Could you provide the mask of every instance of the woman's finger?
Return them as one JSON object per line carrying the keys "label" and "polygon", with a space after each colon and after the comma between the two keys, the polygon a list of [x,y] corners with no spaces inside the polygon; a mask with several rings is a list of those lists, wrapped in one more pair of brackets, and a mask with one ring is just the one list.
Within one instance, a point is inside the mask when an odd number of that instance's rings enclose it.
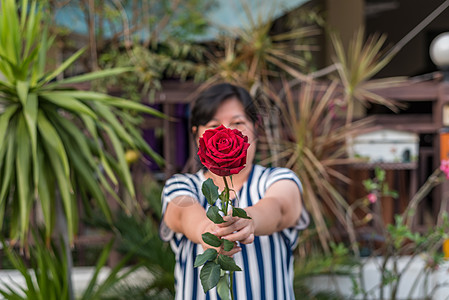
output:
{"label": "woman's finger", "polygon": [[240,241],[243,244],[252,244],[250,243],[254,242],[254,234],[250,234],[247,238]]}
{"label": "woman's finger", "polygon": [[242,249],[237,245],[238,244],[234,242],[234,247],[229,251],[224,251],[223,247],[222,246],[219,253],[227,256],[231,256],[231,257],[235,254],[241,251]]}

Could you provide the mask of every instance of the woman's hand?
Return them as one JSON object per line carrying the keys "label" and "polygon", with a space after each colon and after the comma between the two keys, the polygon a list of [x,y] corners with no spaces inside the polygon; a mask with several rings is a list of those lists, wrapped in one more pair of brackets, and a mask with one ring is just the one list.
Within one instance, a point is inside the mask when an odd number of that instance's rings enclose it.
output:
{"label": "woman's hand", "polygon": [[254,240],[254,234],[255,228],[253,219],[246,219],[238,217],[226,216],[222,218],[226,221],[225,222],[217,225],[217,229],[215,232],[216,235],[226,239],[233,242],[239,242],[243,244],[251,244]]}
{"label": "woman's hand", "polygon": [[[236,242],[229,239],[227,239],[233,242],[234,242],[234,247],[229,251],[225,251],[223,247],[223,245],[219,247],[214,247],[204,242],[200,236],[200,238],[201,242],[200,242],[204,250],[211,248],[216,250],[219,254],[227,255],[228,256],[232,256],[237,253],[241,251],[241,249]],[[221,231],[221,226],[218,226],[226,223],[220,224],[214,224],[214,223],[207,220],[203,225],[203,229],[200,234],[208,233],[206,232],[211,233],[215,235],[219,238],[225,238],[218,233]]]}

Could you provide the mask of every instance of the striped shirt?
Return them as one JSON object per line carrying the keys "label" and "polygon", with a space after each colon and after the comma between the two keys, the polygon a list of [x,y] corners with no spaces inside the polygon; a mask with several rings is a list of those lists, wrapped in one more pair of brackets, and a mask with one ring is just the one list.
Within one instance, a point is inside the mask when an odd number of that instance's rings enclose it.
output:
{"label": "striped shirt", "polygon": [[[304,208],[296,227],[282,230],[271,235],[261,236],[256,236],[253,243],[239,245],[243,249],[234,256],[235,263],[243,270],[234,272],[234,295],[236,300],[262,299],[294,299],[293,284],[293,251],[297,243],[299,231],[305,229],[309,223],[308,214]],[[200,268],[194,268],[193,264],[197,255],[203,252],[203,247],[188,240],[182,233],[174,233],[162,222],[160,231],[162,240],[169,241],[174,252],[176,260],[175,269],[175,281],[176,299],[183,300],[189,299],[196,300],[208,299],[212,300],[219,299],[215,287],[205,294],[199,278]],[[302,193],[302,186],[294,172],[285,168],[266,168],[255,164],[247,181],[240,190],[238,196],[239,202],[237,206],[243,208],[254,205],[264,196],[266,190],[274,183],[280,180],[294,180]],[[167,180],[162,194],[163,214],[169,202],[179,196],[188,196],[198,200],[205,210],[209,205],[201,191],[202,182],[206,179],[202,170],[194,174],[177,174]]]}

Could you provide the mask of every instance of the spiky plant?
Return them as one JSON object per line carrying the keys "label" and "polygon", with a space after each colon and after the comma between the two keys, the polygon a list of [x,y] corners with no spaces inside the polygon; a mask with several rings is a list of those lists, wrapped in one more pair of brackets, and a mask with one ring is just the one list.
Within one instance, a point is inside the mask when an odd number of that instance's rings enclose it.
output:
{"label": "spiky plant", "polygon": [[329,250],[328,245],[333,239],[329,230],[328,222],[334,220],[346,226],[345,213],[348,204],[337,188],[338,183],[348,183],[349,179],[337,168],[355,161],[346,156],[346,138],[366,126],[369,120],[360,121],[352,124],[349,128],[336,118],[336,103],[340,93],[337,81],[327,84],[319,84],[312,81],[306,81],[298,88],[294,88],[284,82],[283,93],[272,93],[272,97],[279,108],[282,116],[284,133],[277,159],[284,160],[286,165],[297,173],[304,187],[304,200],[313,220],[322,246],[325,251]]}
{"label": "spiky plant", "polygon": [[242,9],[248,22],[248,26],[244,28],[223,28],[225,34],[219,42],[222,52],[215,52],[209,56],[210,62],[210,67],[208,71],[211,75],[205,86],[224,80],[242,85],[252,91],[253,95],[258,91],[262,90],[261,85],[270,85],[270,79],[277,78],[283,73],[297,77],[306,78],[300,70],[306,68],[307,62],[303,55],[307,51],[313,48],[309,41],[304,43],[308,38],[316,36],[321,32],[317,26],[305,26],[288,30],[281,33],[273,34],[272,30],[274,23],[274,18],[264,18],[260,15],[255,15],[251,11],[247,1],[241,1],[235,9]]}
{"label": "spiky plant", "polygon": [[54,230],[56,202],[60,201],[67,224],[67,234],[71,243],[77,230],[77,205],[78,197],[82,198],[86,207],[93,205],[101,208],[108,220],[112,222],[111,213],[106,198],[111,197],[121,203],[115,188],[120,182],[133,198],[135,193],[128,166],[124,156],[126,148],[144,151],[157,158],[158,157],[140,136],[137,125],[127,114],[129,109],[159,116],[163,114],[137,103],[100,93],[73,89],[69,85],[126,72],[131,69],[110,69],[59,80],[58,77],[82,55],[83,49],[79,50],[54,70],[46,70],[52,38],[48,36],[42,4],[38,5],[37,1],[22,0],[20,6],[13,0],[1,0],[0,21],[0,72],[4,75],[0,80],[0,150],[0,226],[5,222],[5,214],[11,218],[10,234],[11,240],[20,240],[24,245],[30,225],[31,216],[37,207],[41,208],[47,240]]}
{"label": "spiky plant", "polygon": [[[0,293],[4,299],[13,300],[66,300],[73,299],[70,295],[70,282],[67,271],[69,267],[59,244],[52,241],[48,246],[46,240],[44,231],[39,229],[32,230],[33,238],[33,243],[30,247],[30,257],[25,257],[4,240],[2,238],[2,245],[6,256],[14,267],[21,275],[24,283],[16,282],[7,283],[1,280],[2,284],[0,288]],[[106,265],[109,256],[114,244],[114,240],[110,240],[104,247],[99,257],[91,278],[84,291],[79,291],[78,299],[83,300],[102,299],[106,293],[118,285],[140,266],[137,265],[124,270],[124,265],[130,260],[131,254],[124,257],[117,265],[110,269],[106,278],[101,278],[100,273]]]}
{"label": "spiky plant", "polygon": [[357,31],[351,40],[347,49],[345,49],[341,40],[336,34],[332,34],[331,37],[335,51],[335,61],[341,83],[344,87],[345,91],[344,102],[347,106],[346,119],[346,124],[350,124],[353,118],[355,101],[357,101],[366,106],[370,103],[375,103],[387,107],[396,112],[400,106],[398,102],[386,98],[375,93],[375,90],[378,89],[400,85],[405,83],[405,77],[388,78],[373,80],[373,77],[389,63],[396,53],[392,52],[385,52],[385,46],[386,36],[376,34],[372,35],[365,39],[364,30],[363,28]]}

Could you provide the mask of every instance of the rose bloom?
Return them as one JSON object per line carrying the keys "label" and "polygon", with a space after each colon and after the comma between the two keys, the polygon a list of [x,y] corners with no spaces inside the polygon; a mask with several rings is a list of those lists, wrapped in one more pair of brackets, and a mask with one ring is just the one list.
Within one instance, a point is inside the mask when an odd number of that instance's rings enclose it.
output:
{"label": "rose bloom", "polygon": [[248,147],[249,147],[248,138],[242,134],[239,130],[227,128],[221,124],[219,127],[205,131],[199,141],[199,146],[198,155],[203,165],[213,173],[220,176],[227,176],[237,174],[245,167]]}
{"label": "rose bloom", "polygon": [[449,179],[449,160],[443,160],[441,161],[440,170],[443,171],[445,174],[447,179]]}
{"label": "rose bloom", "polygon": [[371,203],[375,203],[377,200],[377,195],[374,193],[369,193],[367,196],[367,197],[370,202]]}

